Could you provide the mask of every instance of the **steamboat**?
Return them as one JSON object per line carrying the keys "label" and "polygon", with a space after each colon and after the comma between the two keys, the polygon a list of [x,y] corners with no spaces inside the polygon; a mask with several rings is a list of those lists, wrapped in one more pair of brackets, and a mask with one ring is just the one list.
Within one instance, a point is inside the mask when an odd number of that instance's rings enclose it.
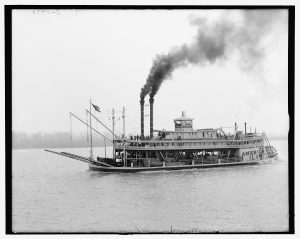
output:
{"label": "steamboat", "polygon": [[[144,99],[140,99],[141,125],[141,131],[140,135],[127,137],[125,133],[125,108],[123,108],[123,135],[117,136],[114,131],[115,123],[114,109],[112,112],[112,130],[98,119],[92,111],[92,105],[97,112],[99,107],[90,102],[90,110],[85,110],[90,117],[90,123],[86,122],[72,113],[69,115],[74,117],[89,127],[91,143],[90,156],[86,157],[65,152],[59,152],[47,149],[45,151],[84,162],[88,164],[90,170],[105,172],[111,172],[130,173],[148,171],[163,171],[176,170],[197,169],[214,167],[240,166],[266,163],[278,159],[278,154],[276,150],[270,143],[265,133],[247,132],[247,124],[244,125],[244,130],[239,130],[235,122],[233,133],[225,133],[223,127],[217,128],[193,129],[193,119],[185,115],[187,114],[183,111],[180,117],[174,119],[174,130],[154,130],[153,125],[153,108],[154,100],[151,96],[149,100],[150,108],[150,136],[145,136],[144,131]],[[92,138],[92,132],[98,133],[113,143],[113,157],[93,157]],[[112,134],[112,140],[92,127],[92,117]]]}

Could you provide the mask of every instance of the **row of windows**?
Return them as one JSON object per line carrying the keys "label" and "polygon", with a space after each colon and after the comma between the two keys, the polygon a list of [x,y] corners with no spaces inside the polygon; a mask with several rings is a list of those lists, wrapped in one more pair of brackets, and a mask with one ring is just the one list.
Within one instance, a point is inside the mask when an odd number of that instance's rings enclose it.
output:
{"label": "row of windows", "polygon": [[[181,142],[171,143],[157,143],[154,145],[150,143],[151,144],[145,144],[148,145],[151,147],[160,147],[167,146],[165,147],[172,146],[219,146],[236,145],[246,145],[251,144],[251,145],[255,144],[252,142],[252,143],[248,141],[242,142],[244,141],[231,141],[227,142],[201,142],[185,143]],[[131,147],[132,146],[143,146],[141,145],[140,145],[132,143]]]}
{"label": "row of windows", "polygon": [[[201,132],[185,132],[187,133],[183,132],[180,132],[176,133],[170,133],[170,135],[174,136],[178,136],[186,134],[191,135],[196,135],[200,136],[200,134]],[[205,134],[206,133],[206,135],[211,136],[216,135],[215,131],[214,133],[212,133],[208,132],[203,132],[202,131],[202,136],[205,137]]]}

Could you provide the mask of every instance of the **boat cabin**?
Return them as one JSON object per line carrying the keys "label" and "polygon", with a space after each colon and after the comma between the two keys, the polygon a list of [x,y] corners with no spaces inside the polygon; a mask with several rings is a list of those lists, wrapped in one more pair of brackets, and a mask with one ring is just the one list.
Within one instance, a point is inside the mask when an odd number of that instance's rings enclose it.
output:
{"label": "boat cabin", "polygon": [[182,111],[182,116],[178,118],[174,119],[175,126],[175,130],[176,132],[180,131],[178,132],[185,131],[189,131],[193,130],[193,119],[188,117],[187,118],[184,111]]}
{"label": "boat cabin", "polygon": [[219,134],[217,129],[211,129],[213,128],[205,129],[200,129],[194,130],[193,127],[193,119],[189,117],[188,118],[183,110],[182,113],[181,117],[174,119],[175,129],[175,131],[157,130],[154,131],[158,132],[158,136],[162,139],[173,140],[178,139],[176,140],[193,139],[215,139],[219,138],[221,134],[220,133]]}

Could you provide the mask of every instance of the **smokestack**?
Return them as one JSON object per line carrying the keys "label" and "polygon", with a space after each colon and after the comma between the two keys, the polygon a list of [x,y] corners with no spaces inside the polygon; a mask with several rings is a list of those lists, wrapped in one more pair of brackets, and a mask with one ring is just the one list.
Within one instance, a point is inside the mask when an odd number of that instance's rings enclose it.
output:
{"label": "smokestack", "polygon": [[154,100],[153,96],[150,96],[149,102],[150,104],[150,138],[153,138],[153,106]]}
{"label": "smokestack", "polygon": [[141,137],[144,137],[144,99],[142,99],[140,100],[141,114]]}
{"label": "smokestack", "polygon": [[247,124],[246,122],[244,123],[245,127],[245,136],[247,133],[247,128],[246,130]]}
{"label": "smokestack", "polygon": [[235,128],[234,128],[236,132],[237,130],[237,123],[235,121]]}

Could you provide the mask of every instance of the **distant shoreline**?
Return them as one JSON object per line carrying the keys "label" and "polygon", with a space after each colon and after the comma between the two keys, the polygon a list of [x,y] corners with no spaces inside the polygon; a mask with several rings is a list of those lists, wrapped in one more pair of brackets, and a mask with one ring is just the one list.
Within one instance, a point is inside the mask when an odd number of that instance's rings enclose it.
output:
{"label": "distant shoreline", "polygon": [[[75,147],[75,146],[73,147],[32,147],[12,148],[12,150],[16,150],[31,149],[42,149],[40,150],[49,149],[74,149],[72,148],[77,149],[81,149],[85,148],[89,149],[91,147],[89,146],[81,146]],[[95,148],[103,148],[106,146],[102,145],[100,146],[98,145],[92,147]],[[108,148],[112,147],[112,145],[106,145],[107,149]]]}
{"label": "distant shoreline", "polygon": [[273,141],[282,140],[288,140],[288,137],[286,136],[279,136],[277,137],[268,137],[269,140],[275,140]]}
{"label": "distant shoreline", "polygon": [[[12,149],[45,148],[83,148],[90,147],[90,141],[86,134],[87,133],[75,134],[71,136],[69,132],[45,133],[38,133],[34,134],[20,133],[21,132],[15,133],[13,131],[12,138]],[[104,139],[94,135],[93,140],[93,147],[101,147],[105,145]],[[106,145],[109,146],[113,144],[106,139]],[[111,135],[107,135],[108,139]]]}

